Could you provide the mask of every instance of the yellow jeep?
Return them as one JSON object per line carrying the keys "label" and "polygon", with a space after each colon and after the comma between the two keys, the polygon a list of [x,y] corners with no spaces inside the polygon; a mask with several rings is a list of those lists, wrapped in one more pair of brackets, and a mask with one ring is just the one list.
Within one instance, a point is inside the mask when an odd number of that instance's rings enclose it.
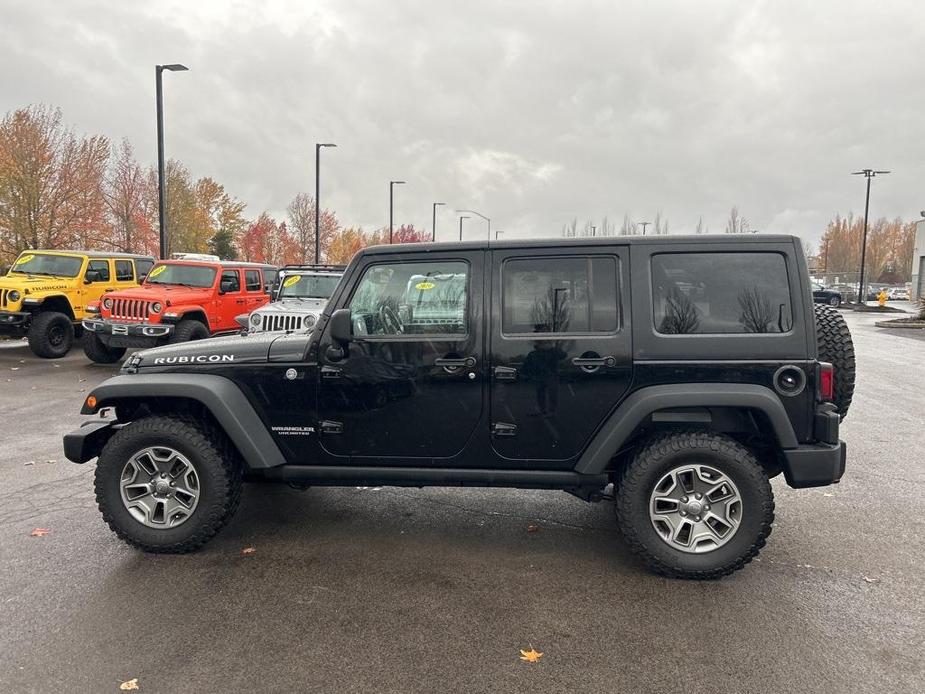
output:
{"label": "yellow jeep", "polygon": [[33,353],[42,358],[61,358],[70,350],[83,318],[87,317],[86,307],[108,292],[138,285],[155,262],[151,256],[118,253],[44,250],[29,250],[21,253],[5,276],[0,277],[0,335],[26,336]]}

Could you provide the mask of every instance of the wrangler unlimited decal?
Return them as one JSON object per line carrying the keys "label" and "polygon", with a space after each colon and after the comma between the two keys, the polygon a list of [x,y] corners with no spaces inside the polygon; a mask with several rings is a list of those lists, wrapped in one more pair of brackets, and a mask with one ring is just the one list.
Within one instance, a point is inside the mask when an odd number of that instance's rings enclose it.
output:
{"label": "wrangler unlimited decal", "polygon": [[159,357],[154,359],[154,365],[168,364],[201,363],[229,362],[234,361],[234,355],[224,354],[216,354],[212,355],[179,356],[175,357]]}

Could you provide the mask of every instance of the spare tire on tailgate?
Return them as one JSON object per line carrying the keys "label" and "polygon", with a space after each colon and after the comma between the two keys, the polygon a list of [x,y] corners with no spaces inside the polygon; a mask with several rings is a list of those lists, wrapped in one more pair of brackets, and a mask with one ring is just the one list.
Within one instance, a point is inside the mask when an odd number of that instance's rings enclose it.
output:
{"label": "spare tire on tailgate", "polygon": [[855,386],[855,354],[851,335],[843,316],[832,306],[814,304],[818,355],[820,361],[831,363],[834,368],[834,402],[841,419],[846,416],[852,400]]}

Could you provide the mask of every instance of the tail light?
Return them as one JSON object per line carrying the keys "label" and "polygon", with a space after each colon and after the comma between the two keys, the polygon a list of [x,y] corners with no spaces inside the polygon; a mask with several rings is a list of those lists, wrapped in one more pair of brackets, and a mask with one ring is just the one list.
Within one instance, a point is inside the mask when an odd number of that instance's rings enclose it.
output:
{"label": "tail light", "polygon": [[832,364],[824,362],[819,363],[818,391],[820,400],[830,402],[834,400],[834,368]]}

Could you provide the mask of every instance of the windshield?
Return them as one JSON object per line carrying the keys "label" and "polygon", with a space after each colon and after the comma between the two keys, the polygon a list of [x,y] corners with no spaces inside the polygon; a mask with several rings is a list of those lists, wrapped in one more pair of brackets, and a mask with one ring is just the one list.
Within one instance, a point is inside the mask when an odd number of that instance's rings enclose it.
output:
{"label": "windshield", "polygon": [[156,284],[177,285],[206,288],[213,286],[216,274],[215,268],[202,266],[190,265],[158,264],[149,272],[145,281],[146,285]]}
{"label": "windshield", "polygon": [[281,285],[279,294],[280,298],[312,298],[329,299],[341,278],[336,275],[289,275],[284,278]]}
{"label": "windshield", "polygon": [[10,272],[28,274],[67,277],[76,277],[80,271],[84,259],[80,257],[33,253],[24,253],[15,262]]}

